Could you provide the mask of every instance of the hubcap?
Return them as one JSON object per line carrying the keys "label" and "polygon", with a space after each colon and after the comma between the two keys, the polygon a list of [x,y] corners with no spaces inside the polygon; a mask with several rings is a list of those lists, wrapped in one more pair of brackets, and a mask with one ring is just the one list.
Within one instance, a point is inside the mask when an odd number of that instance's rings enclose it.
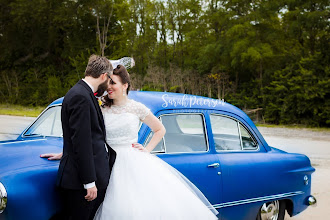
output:
{"label": "hubcap", "polygon": [[278,220],[279,212],[279,201],[276,200],[276,201],[264,203],[262,207],[261,208],[261,220]]}

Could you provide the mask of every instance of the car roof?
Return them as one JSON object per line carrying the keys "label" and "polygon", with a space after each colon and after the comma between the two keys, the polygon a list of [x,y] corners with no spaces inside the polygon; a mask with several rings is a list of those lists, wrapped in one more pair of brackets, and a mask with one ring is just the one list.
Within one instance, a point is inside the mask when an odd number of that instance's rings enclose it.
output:
{"label": "car roof", "polygon": [[[142,103],[148,107],[154,114],[161,110],[171,110],[194,109],[213,110],[217,110],[225,112],[236,115],[243,119],[250,124],[250,118],[240,109],[228,103],[223,100],[215,99],[201,96],[193,95],[178,93],[164,92],[142,91],[129,91],[129,98]],[[63,97],[56,100],[48,106],[58,105],[62,103],[64,97]]]}
{"label": "car roof", "polygon": [[[223,100],[215,99],[210,98],[201,96],[193,95],[178,93],[164,92],[142,91],[130,91],[129,98],[142,103],[155,113],[161,110],[168,109],[192,109],[219,110],[229,112],[244,118],[248,117],[243,111],[236,107],[228,103]],[[62,104],[63,97],[56,100],[50,104],[50,106]]]}
{"label": "car roof", "polygon": [[[178,110],[189,109],[212,110],[220,111],[230,116],[237,116],[246,122],[255,132],[260,140],[264,146],[268,146],[268,145],[252,121],[243,111],[235,106],[228,103],[223,100],[215,99],[201,96],[193,95],[178,93],[165,92],[143,91],[129,91],[129,98],[142,103],[148,107],[154,114],[162,110]],[[62,104],[63,97],[56,100],[48,106],[58,105]]]}

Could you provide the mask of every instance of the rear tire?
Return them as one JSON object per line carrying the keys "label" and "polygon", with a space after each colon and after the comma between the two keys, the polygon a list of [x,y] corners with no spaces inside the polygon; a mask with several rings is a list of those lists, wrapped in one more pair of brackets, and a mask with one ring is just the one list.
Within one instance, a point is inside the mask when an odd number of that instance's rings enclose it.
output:
{"label": "rear tire", "polygon": [[274,200],[276,201],[268,202],[264,203],[259,210],[256,220],[284,220],[285,214],[286,205],[285,201],[284,201]]}

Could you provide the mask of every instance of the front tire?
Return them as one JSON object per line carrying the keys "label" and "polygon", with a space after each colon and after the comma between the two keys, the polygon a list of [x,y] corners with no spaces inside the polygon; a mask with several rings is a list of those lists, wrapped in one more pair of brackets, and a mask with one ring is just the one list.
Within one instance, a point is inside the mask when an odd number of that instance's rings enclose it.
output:
{"label": "front tire", "polygon": [[284,201],[274,200],[276,201],[268,202],[264,203],[261,207],[258,213],[256,220],[284,220],[285,214],[285,201]]}

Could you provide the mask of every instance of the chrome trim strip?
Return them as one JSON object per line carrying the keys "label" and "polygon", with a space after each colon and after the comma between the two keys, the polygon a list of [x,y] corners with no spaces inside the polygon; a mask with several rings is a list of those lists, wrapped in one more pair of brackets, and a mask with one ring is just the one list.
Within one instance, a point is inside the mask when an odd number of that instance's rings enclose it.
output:
{"label": "chrome trim strip", "polygon": [[242,135],[241,136],[240,122],[239,121],[235,121],[237,122],[237,126],[240,139],[241,150],[243,151],[244,149],[243,148]]}
{"label": "chrome trim strip", "polygon": [[47,140],[43,137],[45,136],[40,136],[43,138],[31,140],[20,140],[3,143],[0,143],[0,145],[11,144],[21,143],[24,142],[24,143],[27,142],[31,142],[43,140]]}
{"label": "chrome trim strip", "polygon": [[299,195],[304,194],[304,192],[302,191],[295,191],[297,192],[292,192],[280,194],[267,196],[254,198],[241,200],[216,204],[213,205],[214,208],[222,208],[239,205],[258,202],[264,201],[277,199]]}

